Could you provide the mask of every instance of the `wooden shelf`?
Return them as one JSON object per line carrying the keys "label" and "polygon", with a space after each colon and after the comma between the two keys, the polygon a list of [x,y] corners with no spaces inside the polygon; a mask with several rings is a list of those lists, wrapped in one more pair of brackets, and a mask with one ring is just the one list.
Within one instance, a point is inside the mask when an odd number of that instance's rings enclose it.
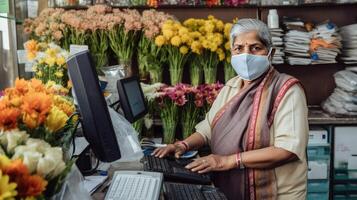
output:
{"label": "wooden shelf", "polygon": [[[243,4],[235,6],[223,5],[208,6],[206,5],[160,5],[156,8],[145,5],[120,6],[111,6],[114,8],[120,8],[122,9],[127,8],[143,10],[146,9],[183,9],[187,8],[192,9],[200,9],[204,8],[209,9],[225,9],[230,8],[228,9],[239,8],[243,8],[264,9],[285,8],[296,8],[317,7],[334,7],[339,6],[337,7],[346,6],[357,6],[357,5],[356,1],[355,3],[317,3],[308,4],[288,5],[265,5],[247,4]],[[62,8],[67,10],[70,9],[86,9],[89,7],[85,6],[65,6],[63,7],[59,7],[57,8]]]}
{"label": "wooden shelf", "polygon": [[356,117],[342,116],[340,117],[332,116],[319,108],[315,107],[313,107],[309,109],[308,120],[310,125],[332,125],[330,124],[337,125],[357,125],[357,115]]}

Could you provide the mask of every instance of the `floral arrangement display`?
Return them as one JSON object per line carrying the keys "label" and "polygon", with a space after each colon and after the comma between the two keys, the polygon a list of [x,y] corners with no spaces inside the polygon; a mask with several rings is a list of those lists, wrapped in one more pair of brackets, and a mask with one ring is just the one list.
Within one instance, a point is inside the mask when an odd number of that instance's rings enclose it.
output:
{"label": "floral arrangement display", "polygon": [[27,52],[27,56],[28,60],[33,62],[33,70],[35,74],[35,78],[39,80],[46,84],[50,81],[58,85],[63,86],[62,90],[68,94],[69,80],[67,73],[67,69],[66,60],[69,54],[68,52],[61,48],[57,45],[53,43],[39,43],[34,40],[28,40],[24,45]]}
{"label": "floral arrangement display", "polygon": [[60,95],[60,92],[57,87],[49,84],[44,85],[40,80],[34,79],[27,81],[23,79],[16,79],[14,87],[5,89],[4,95],[0,100],[0,130],[10,130],[16,128],[25,131],[33,138],[38,138],[43,140],[54,146],[61,146],[68,147],[69,145],[74,121],[69,119],[75,111],[75,107],[71,99],[65,96]]}
{"label": "floral arrangement display", "polygon": [[66,97],[59,95],[59,89],[48,84],[44,85],[40,80],[34,79],[27,81],[21,79],[17,79],[14,87],[5,89],[3,95],[0,99],[0,181],[1,185],[0,196],[3,199],[47,199],[53,196],[60,191],[67,175],[71,169],[73,162],[67,158],[65,151],[68,147],[73,133],[73,124],[76,120],[71,117],[75,110],[74,106],[71,100]]}
{"label": "floral arrangement display", "polygon": [[145,136],[149,137],[154,135],[151,135],[151,130],[153,123],[154,116],[158,111],[156,105],[155,99],[160,95],[158,92],[161,88],[165,86],[163,83],[156,83],[149,85],[150,84],[141,83],[141,87],[143,91],[147,104],[148,110],[148,114],[143,118],[132,124],[141,137],[143,132],[143,130],[144,126],[146,130],[145,132]]}
{"label": "floral arrangement display", "polygon": [[160,34],[161,28],[165,21],[170,20],[168,19],[173,19],[173,16],[164,13],[153,10],[149,10],[143,11],[142,15],[142,19],[143,27],[141,38],[138,45],[138,57],[139,69],[140,77],[145,77],[149,72],[151,84],[152,83],[162,82],[163,65],[167,60],[165,53],[161,47],[155,45],[155,37]]}
{"label": "floral arrangement display", "polygon": [[166,53],[169,66],[171,85],[175,85],[181,82],[182,80],[184,66],[189,57],[190,53],[188,46],[190,46],[192,41],[189,35],[188,29],[182,25],[179,21],[167,20],[162,26],[161,34],[155,38],[155,43],[158,47],[162,47]]}
{"label": "floral arrangement display", "polygon": [[209,15],[207,20],[201,19],[195,19],[191,18],[186,20],[183,24],[190,30],[193,40],[190,47],[195,56],[195,62],[191,66],[191,80],[194,85],[198,85],[200,82],[201,71],[203,68],[204,74],[205,83],[212,83],[216,82],[217,68],[219,61],[223,61],[225,59],[224,44],[224,25],[223,21],[217,19],[213,16]]}
{"label": "floral arrangement display", "polygon": [[141,17],[140,13],[136,10],[125,9],[122,11],[118,9],[113,9],[113,14],[108,16],[113,18],[113,22],[109,23],[109,39],[111,48],[117,57],[118,57],[119,61],[125,65],[130,65],[134,50],[137,45],[137,42],[139,38],[141,29],[142,29]]}
{"label": "floral arrangement display", "polygon": [[224,27],[224,38],[225,42],[224,46],[226,57],[226,58],[223,63],[224,67],[224,76],[225,82],[236,76],[236,73],[231,65],[231,53],[230,46],[231,48],[230,37],[230,32],[233,25],[232,23],[226,23]]}
{"label": "floral arrangement display", "polygon": [[4,199],[46,199],[53,196],[59,192],[67,174],[70,170],[72,166],[72,161],[65,162],[62,149],[59,147],[53,147],[42,140],[30,138],[30,136],[24,131],[14,129],[10,131],[2,131],[0,138],[1,151],[0,158],[0,173],[1,191],[0,196]]}
{"label": "floral arrangement display", "polygon": [[[223,84],[218,83],[210,84],[206,84],[198,86],[192,86],[185,84],[180,84],[173,86],[167,86],[163,87],[155,94],[156,100],[159,106],[160,110],[160,115],[163,125],[163,142],[167,144],[174,142],[176,133],[176,128],[179,123],[179,120],[181,120],[183,134],[183,138],[187,137],[193,133],[195,125],[202,119],[204,114],[209,110],[217,96],[219,92],[223,87]],[[182,114],[180,118],[180,113]]]}

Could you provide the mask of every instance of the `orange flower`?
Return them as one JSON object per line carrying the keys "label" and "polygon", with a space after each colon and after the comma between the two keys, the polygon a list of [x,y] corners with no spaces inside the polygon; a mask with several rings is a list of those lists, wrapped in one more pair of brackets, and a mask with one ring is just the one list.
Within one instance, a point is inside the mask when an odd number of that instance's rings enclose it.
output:
{"label": "orange flower", "polygon": [[5,108],[1,110],[0,115],[0,128],[9,129],[15,128],[17,126],[17,122],[18,118],[19,117],[21,113],[19,109],[15,108]]}
{"label": "orange flower", "polygon": [[24,79],[19,79],[17,78],[15,82],[15,88],[19,93],[23,95],[28,92],[29,88],[28,82]]}
{"label": "orange flower", "polygon": [[43,85],[41,80],[35,79],[31,79],[31,81],[29,83],[31,88],[32,88],[37,92],[43,92],[45,89],[44,85]]}
{"label": "orange flower", "polygon": [[11,179],[22,178],[20,177],[28,176],[29,174],[28,168],[23,164],[22,160],[18,159],[16,160],[12,160],[10,164],[4,166],[2,170],[3,172],[11,177]]}
{"label": "orange flower", "polygon": [[5,166],[3,166],[3,170],[2,168],[3,173],[9,176],[11,182],[15,182],[17,184],[17,188],[18,196],[23,198],[28,197],[35,197],[39,195],[46,189],[47,183],[41,176],[35,175],[30,175],[27,167],[23,164],[22,160],[18,159],[13,161],[9,164]]}
{"label": "orange flower", "polygon": [[31,52],[37,52],[38,50],[38,45],[36,41],[34,40],[31,40],[27,41],[24,45],[26,50],[30,51]]}
{"label": "orange flower", "polygon": [[30,128],[36,128],[36,127],[44,122],[46,118],[46,116],[49,112],[51,108],[52,102],[51,96],[41,92],[29,92],[25,96],[24,95],[22,108],[25,113],[24,114],[23,119],[25,124]]}
{"label": "orange flower", "polygon": [[18,193],[18,196],[23,198],[28,197],[35,197],[41,195],[45,190],[47,185],[47,181],[42,178],[42,177],[38,175],[34,175],[30,176],[29,175],[21,178],[16,181],[17,185],[18,185],[17,189]]}

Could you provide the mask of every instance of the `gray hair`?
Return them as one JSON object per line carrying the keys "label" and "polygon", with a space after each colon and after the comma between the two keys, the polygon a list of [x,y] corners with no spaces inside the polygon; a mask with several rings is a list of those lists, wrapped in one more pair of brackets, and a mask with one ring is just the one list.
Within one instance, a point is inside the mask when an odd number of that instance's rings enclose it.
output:
{"label": "gray hair", "polygon": [[257,19],[253,19],[245,18],[247,19],[242,19],[238,20],[236,24],[234,24],[230,32],[230,38],[231,48],[233,48],[233,43],[236,37],[240,34],[252,31],[257,31],[259,37],[262,43],[269,49],[272,47],[272,41],[270,32],[268,26],[263,22]]}

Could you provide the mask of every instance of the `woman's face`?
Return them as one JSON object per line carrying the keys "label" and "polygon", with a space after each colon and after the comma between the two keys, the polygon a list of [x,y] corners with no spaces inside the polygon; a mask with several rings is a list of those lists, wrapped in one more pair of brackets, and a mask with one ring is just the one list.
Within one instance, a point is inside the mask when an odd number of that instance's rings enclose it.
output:
{"label": "woman's face", "polygon": [[238,55],[244,53],[246,53],[256,55],[267,55],[269,51],[265,45],[260,41],[259,36],[256,31],[249,31],[251,32],[242,33],[236,37],[235,38],[232,49],[231,48],[232,55]]}

